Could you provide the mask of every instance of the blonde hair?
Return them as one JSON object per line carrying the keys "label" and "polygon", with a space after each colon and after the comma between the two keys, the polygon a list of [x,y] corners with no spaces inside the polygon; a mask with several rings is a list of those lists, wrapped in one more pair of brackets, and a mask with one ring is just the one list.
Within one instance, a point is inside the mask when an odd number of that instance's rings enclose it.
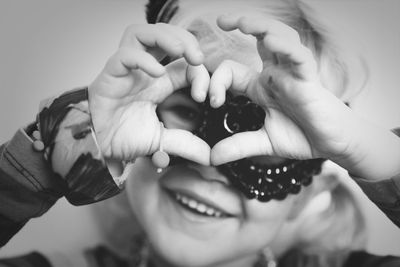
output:
{"label": "blonde hair", "polygon": [[[227,0],[203,0],[200,6],[197,0],[185,0],[179,2],[179,8],[173,5],[175,9],[173,17],[168,22],[187,28],[190,22],[193,18],[206,16],[212,14],[223,14],[240,10],[240,14],[246,14],[247,11],[256,12],[261,15],[281,21],[294,29],[299,33],[302,43],[312,51],[318,64],[320,78],[324,86],[345,102],[349,101],[358,94],[361,88],[349,88],[348,64],[343,58],[342,49],[329,37],[329,33],[318,20],[316,15],[310,7],[299,0],[248,0],[244,2],[243,0],[229,0],[229,6],[226,5]],[[229,40],[227,33],[225,38]],[[210,4],[213,8],[209,8]]]}

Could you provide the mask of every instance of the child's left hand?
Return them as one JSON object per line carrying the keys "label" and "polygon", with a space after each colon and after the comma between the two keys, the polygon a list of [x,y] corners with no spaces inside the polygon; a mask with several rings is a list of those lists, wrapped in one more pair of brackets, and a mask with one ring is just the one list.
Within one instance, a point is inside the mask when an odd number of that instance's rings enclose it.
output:
{"label": "child's left hand", "polygon": [[231,15],[219,17],[218,24],[224,31],[238,30],[245,34],[250,34],[257,38],[257,46],[259,55],[263,63],[263,70],[259,73],[241,64],[231,61],[225,61],[214,72],[210,85],[210,95],[215,97],[215,108],[225,101],[225,91],[229,89],[245,94],[265,109],[267,114],[263,128],[255,132],[239,133],[221,141],[212,148],[211,162],[216,165],[246,157],[261,155],[265,155],[299,159],[320,158],[330,159],[348,169],[358,171],[362,167],[356,165],[364,160],[366,150],[359,147],[365,143],[360,143],[365,130],[370,132],[371,128],[353,112],[339,99],[323,86],[319,78],[318,67],[311,50],[302,44],[298,33],[292,28],[278,21],[264,18],[258,19]]}
{"label": "child's left hand", "polygon": [[[210,93],[214,92],[217,98],[223,95],[228,88],[248,95],[252,100],[265,108],[267,114],[264,127],[256,132],[239,133],[221,142],[214,147],[214,156],[219,150],[230,151],[223,156],[213,159],[221,162],[257,155],[271,155],[289,158],[304,159],[320,157],[332,157],[345,154],[351,144],[351,136],[343,132],[343,114],[349,112],[345,104],[338,99],[321,85],[317,71],[317,66],[311,51],[301,43],[298,33],[293,29],[279,21],[273,20],[231,16],[224,16],[219,18],[218,23],[221,28],[228,31],[238,29],[245,34],[251,34],[257,38],[257,46],[259,55],[263,63],[263,70],[259,73],[253,71],[243,65],[230,61],[226,61],[220,65],[214,73],[211,80]],[[233,75],[226,75],[229,71]]]}

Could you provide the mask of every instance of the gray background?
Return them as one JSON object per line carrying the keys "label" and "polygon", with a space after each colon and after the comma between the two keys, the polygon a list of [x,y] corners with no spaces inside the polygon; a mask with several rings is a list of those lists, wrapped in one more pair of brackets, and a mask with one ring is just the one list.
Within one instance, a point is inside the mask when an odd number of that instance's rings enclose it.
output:
{"label": "gray background", "polygon": [[[24,0],[0,0],[0,124],[0,142],[6,142],[18,128],[33,120],[40,100],[65,90],[89,84],[101,70],[108,57],[116,50],[122,33],[126,26],[132,23],[143,22],[143,1],[59,0]],[[400,98],[400,69],[398,65],[400,61],[400,0],[307,0],[317,11],[322,20],[331,28],[339,42],[344,44],[353,58],[363,55],[370,68],[370,76],[368,85],[353,106],[358,113],[382,127],[389,128],[400,126],[400,109],[398,105]],[[64,249],[71,251],[96,243],[102,239],[102,234],[94,223],[90,209],[86,207],[73,207],[61,199],[50,211],[41,218],[32,220],[7,246],[0,251],[0,256],[24,252],[34,249],[49,252]],[[361,196],[362,203],[368,215],[370,239],[368,246],[369,250],[376,253],[389,253],[400,255],[400,231],[374,206]],[[357,85],[363,80],[358,65],[354,64],[353,76]]]}

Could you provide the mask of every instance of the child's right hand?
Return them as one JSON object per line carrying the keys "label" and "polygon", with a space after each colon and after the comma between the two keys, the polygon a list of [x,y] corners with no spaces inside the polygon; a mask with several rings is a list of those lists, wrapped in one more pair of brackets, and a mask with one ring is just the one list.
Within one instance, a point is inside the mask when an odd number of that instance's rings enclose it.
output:
{"label": "child's right hand", "polygon": [[[150,155],[159,149],[161,135],[163,131],[163,148],[167,153],[181,156],[205,165],[209,165],[210,148],[204,141],[187,131],[175,129],[165,129],[161,132],[161,125],[156,114],[156,106],[176,90],[192,85],[192,97],[197,101],[204,101],[208,92],[210,78],[206,68],[202,65],[203,55],[194,36],[182,28],[166,24],[146,24],[129,26],[123,36],[118,50],[108,61],[103,70],[89,87],[89,106],[99,145],[105,158],[129,161],[141,156]],[[176,60],[164,67],[157,61],[168,55]]]}

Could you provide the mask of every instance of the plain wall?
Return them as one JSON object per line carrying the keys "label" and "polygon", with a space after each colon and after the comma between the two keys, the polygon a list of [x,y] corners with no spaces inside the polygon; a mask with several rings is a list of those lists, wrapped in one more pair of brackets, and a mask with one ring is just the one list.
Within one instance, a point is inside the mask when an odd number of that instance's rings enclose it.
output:
{"label": "plain wall", "polygon": [[[144,21],[143,10],[143,1],[59,0],[0,0],[0,124],[0,142],[4,142],[11,138],[15,130],[34,119],[40,100],[65,90],[89,84],[101,70],[108,57],[116,50],[123,31],[127,25]],[[328,26],[332,28],[339,41],[349,47],[355,58],[362,54],[369,66],[370,74],[368,85],[353,106],[354,110],[378,125],[389,129],[400,125],[400,109],[398,105],[400,98],[400,69],[398,65],[400,61],[400,19],[398,15],[400,10],[400,0],[308,0]],[[32,250],[51,251],[64,249],[77,250],[94,244],[102,239],[102,235],[93,222],[91,211],[88,207],[73,207],[62,199],[46,214],[40,218],[31,220],[0,252],[0,257]],[[373,205],[364,197],[360,197],[368,216],[370,239],[368,246],[370,251],[381,254],[392,253],[400,256],[400,231]]]}

